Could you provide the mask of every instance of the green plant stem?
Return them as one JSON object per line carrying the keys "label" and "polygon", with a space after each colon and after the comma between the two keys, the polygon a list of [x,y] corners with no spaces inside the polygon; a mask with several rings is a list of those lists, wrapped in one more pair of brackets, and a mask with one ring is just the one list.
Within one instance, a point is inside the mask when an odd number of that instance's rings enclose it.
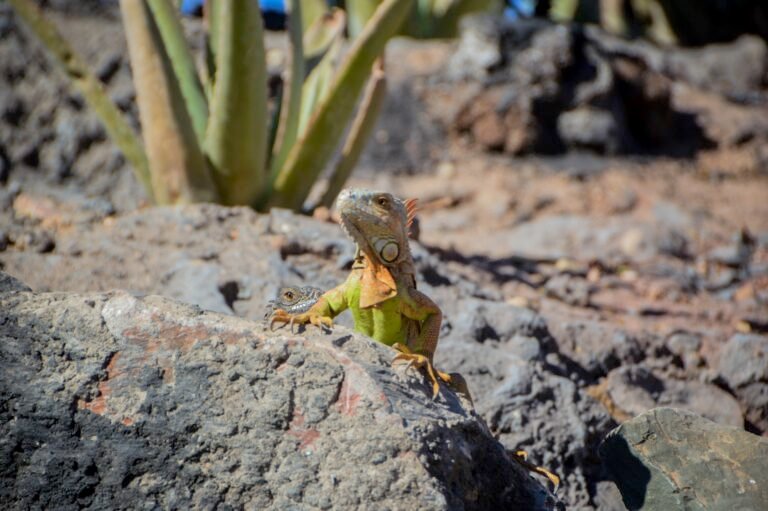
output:
{"label": "green plant stem", "polygon": [[363,150],[373,131],[386,95],[386,78],[383,66],[383,56],[374,63],[373,70],[356,115],[342,150],[341,156],[332,173],[326,190],[320,201],[320,205],[330,208],[355,167]]}
{"label": "green plant stem", "polygon": [[304,82],[302,88],[302,99],[298,123],[298,133],[304,134],[319,104],[325,99],[333,83],[334,75],[342,49],[343,41],[341,32],[339,32],[338,37],[331,40],[330,46],[319,62],[312,70]]}
{"label": "green plant stem", "polygon": [[11,5],[41,42],[48,52],[61,66],[67,76],[102,122],[109,136],[118,147],[132,167],[138,180],[144,187],[149,198],[153,200],[153,192],[147,156],[138,137],[125,118],[106,93],[102,84],[58,32],[53,24],[44,18],[39,8],[30,0],[8,0]]}
{"label": "green plant stem", "polygon": [[396,33],[413,4],[413,0],[385,0],[379,7],[349,51],[328,94],[316,111],[306,132],[301,134],[301,140],[295,145],[277,179],[271,204],[297,209],[301,208],[312,186],[330,158],[348,123],[354,113],[357,100],[369,74],[374,60],[380,56],[389,38]]}
{"label": "green plant stem", "polygon": [[304,77],[306,78],[324,57],[332,46],[335,41],[343,38],[347,18],[346,14],[342,9],[334,8],[319,18],[307,29],[303,32],[303,51],[305,62],[305,73]]}
{"label": "green plant stem", "polygon": [[288,21],[288,29],[291,46],[291,68],[290,73],[284,81],[282,102],[274,154],[271,161],[270,186],[273,184],[279,170],[283,165],[288,154],[295,142],[298,134],[302,97],[302,86],[304,78],[305,68],[303,45],[303,34],[301,24],[301,0],[291,0],[291,8]]}
{"label": "green plant stem", "polygon": [[204,140],[208,114],[207,102],[197,71],[193,58],[187,46],[182,27],[177,15],[178,9],[168,0],[149,0],[149,5],[160,33],[165,48],[173,68],[199,143],[202,144]]}
{"label": "green plant stem", "polygon": [[120,6],[123,19],[142,126],[143,135],[151,170],[152,185],[156,201],[160,204],[184,203],[217,200],[215,188],[191,122],[181,91],[158,29],[146,0],[121,0]]}
{"label": "green plant stem", "polygon": [[355,37],[361,33],[367,21],[371,18],[380,0],[353,0],[347,2],[346,7],[349,21],[348,24],[348,30],[351,37]]}
{"label": "green plant stem", "polygon": [[205,150],[211,163],[222,201],[228,205],[250,205],[256,202],[268,181],[268,173],[266,167],[266,153],[268,141],[267,110],[267,78],[261,14],[257,0],[230,0],[211,2],[211,40],[216,62],[216,76],[210,105],[208,129],[206,133]]}
{"label": "green plant stem", "polygon": [[327,12],[327,7],[326,0],[299,0],[303,2],[301,19],[302,21],[302,32],[304,32],[320,17]]}

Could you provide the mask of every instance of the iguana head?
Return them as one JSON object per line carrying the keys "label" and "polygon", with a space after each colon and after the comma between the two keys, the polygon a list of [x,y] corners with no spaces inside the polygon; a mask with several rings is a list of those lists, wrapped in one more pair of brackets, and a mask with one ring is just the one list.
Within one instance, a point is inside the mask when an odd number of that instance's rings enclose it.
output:
{"label": "iguana head", "polygon": [[337,198],[337,208],[341,218],[343,227],[356,243],[358,247],[372,261],[390,268],[411,260],[407,237],[407,232],[415,209],[413,201],[404,201],[394,197],[390,193],[358,189],[344,189]]}

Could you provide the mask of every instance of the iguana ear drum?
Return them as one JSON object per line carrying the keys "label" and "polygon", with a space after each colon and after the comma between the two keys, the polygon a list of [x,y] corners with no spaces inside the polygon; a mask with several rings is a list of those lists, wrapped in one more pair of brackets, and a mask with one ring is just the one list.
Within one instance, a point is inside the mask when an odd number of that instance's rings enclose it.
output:
{"label": "iguana ear drum", "polygon": [[399,256],[400,251],[399,247],[396,242],[390,241],[386,241],[380,249],[377,247],[378,254],[384,262],[390,263],[395,261]]}

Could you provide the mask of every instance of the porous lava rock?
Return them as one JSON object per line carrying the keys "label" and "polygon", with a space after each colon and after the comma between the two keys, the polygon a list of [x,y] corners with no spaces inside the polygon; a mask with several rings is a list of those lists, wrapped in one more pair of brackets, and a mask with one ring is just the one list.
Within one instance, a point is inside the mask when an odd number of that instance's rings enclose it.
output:
{"label": "porous lava rock", "polygon": [[0,280],[0,467],[0,500],[2,507],[76,509],[152,508],[351,509],[554,509],[558,505],[552,495],[509,457],[468,403],[445,388],[435,401],[421,373],[391,366],[392,349],[338,326],[330,335],[310,328],[300,334],[270,331],[258,323],[201,309],[156,296],[139,298],[122,291],[103,293],[34,293],[5,275]]}

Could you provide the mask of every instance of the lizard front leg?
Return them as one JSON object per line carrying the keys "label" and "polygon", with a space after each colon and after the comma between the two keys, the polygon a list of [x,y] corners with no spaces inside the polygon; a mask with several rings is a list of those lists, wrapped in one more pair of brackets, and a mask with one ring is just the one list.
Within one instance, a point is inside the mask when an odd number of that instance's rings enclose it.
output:
{"label": "lizard front leg", "polygon": [[451,375],[437,370],[434,367],[431,360],[425,355],[413,352],[406,346],[400,343],[395,343],[393,347],[400,352],[394,357],[393,362],[404,361],[411,367],[420,368],[424,368],[432,385],[433,391],[433,399],[436,398],[439,392],[439,381],[441,380],[447,384],[451,385],[452,381]]}
{"label": "lizard front leg", "polygon": [[393,346],[400,352],[392,362],[405,361],[411,366],[425,369],[433,387],[433,399],[439,394],[439,380],[451,385],[452,381],[451,375],[437,370],[433,366],[433,357],[437,346],[442,317],[442,312],[436,304],[427,296],[415,289],[410,289],[403,296],[401,313],[407,318],[419,322],[418,334],[406,340],[406,345],[397,343]]}
{"label": "lizard front leg", "polygon": [[416,321],[420,327],[406,338],[406,345],[410,352],[426,356],[431,363],[437,347],[440,328],[442,321],[442,312],[435,302],[427,296],[414,288],[406,289],[402,292],[401,313],[404,317]]}
{"label": "lizard front leg", "polygon": [[317,309],[313,306],[309,311],[302,313],[292,314],[283,309],[275,309],[270,319],[270,329],[274,330],[274,324],[289,325],[293,333],[293,325],[311,324],[321,328],[330,330],[333,324],[333,319],[323,312],[325,308],[321,306]]}

